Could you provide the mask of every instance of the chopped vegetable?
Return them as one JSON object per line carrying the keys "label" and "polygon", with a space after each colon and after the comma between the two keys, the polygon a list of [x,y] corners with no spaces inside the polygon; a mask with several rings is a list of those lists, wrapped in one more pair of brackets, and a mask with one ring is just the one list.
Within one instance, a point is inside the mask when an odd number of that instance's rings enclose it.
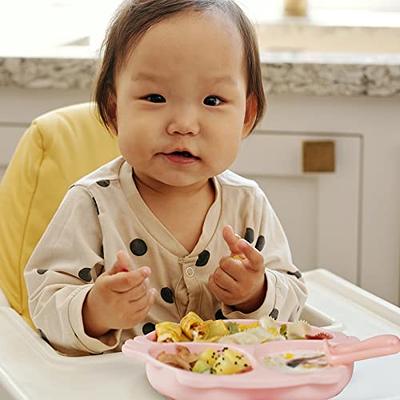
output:
{"label": "chopped vegetable", "polygon": [[157,355],[157,360],[177,368],[198,373],[206,373],[218,375],[224,375],[241,373],[250,371],[252,368],[248,359],[241,353],[235,350],[225,347],[219,350],[213,349],[207,349],[199,354],[193,353],[185,346],[178,345],[176,348],[176,353],[168,353],[163,351]]}

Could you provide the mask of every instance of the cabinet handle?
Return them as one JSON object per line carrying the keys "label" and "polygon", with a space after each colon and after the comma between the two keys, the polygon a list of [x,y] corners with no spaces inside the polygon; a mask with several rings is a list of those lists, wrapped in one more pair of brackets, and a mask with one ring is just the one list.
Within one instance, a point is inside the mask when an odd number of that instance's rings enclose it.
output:
{"label": "cabinet handle", "polygon": [[303,141],[303,172],[335,172],[335,141]]}

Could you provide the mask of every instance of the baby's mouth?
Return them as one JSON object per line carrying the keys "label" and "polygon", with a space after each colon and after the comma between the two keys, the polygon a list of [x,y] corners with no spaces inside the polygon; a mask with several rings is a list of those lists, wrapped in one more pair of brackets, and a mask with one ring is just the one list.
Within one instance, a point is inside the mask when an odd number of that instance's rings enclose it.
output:
{"label": "baby's mouth", "polygon": [[166,156],[181,157],[184,159],[190,159],[199,160],[200,158],[194,155],[188,151],[172,151],[174,152],[166,153],[162,153],[166,155]]}
{"label": "baby's mouth", "polygon": [[186,150],[176,150],[171,152],[167,152],[159,153],[164,157],[168,160],[168,161],[174,165],[179,166],[187,166],[196,164],[200,159],[200,158],[194,155],[190,152]]}

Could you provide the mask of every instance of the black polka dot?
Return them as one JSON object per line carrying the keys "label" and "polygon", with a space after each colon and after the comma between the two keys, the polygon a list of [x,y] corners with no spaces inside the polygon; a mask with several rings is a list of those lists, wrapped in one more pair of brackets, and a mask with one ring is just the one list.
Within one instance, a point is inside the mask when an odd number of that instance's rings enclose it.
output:
{"label": "black polka dot", "polygon": [[91,272],[94,276],[94,280],[95,279],[101,275],[104,271],[104,265],[100,263],[96,263],[93,267],[91,271]]}
{"label": "black polka dot", "polygon": [[42,275],[48,271],[47,269],[37,269],[37,273],[41,275]]}
{"label": "black polka dot", "polygon": [[246,228],[246,229],[245,233],[244,238],[247,242],[252,243],[254,240],[254,230],[251,228]]}
{"label": "black polka dot", "polygon": [[209,260],[210,256],[210,255],[209,251],[205,250],[199,254],[199,255],[195,264],[196,266],[200,267],[206,265]]}
{"label": "black polka dot", "polygon": [[279,313],[278,309],[274,308],[269,315],[272,318],[276,320],[278,317]]}
{"label": "black polka dot", "polygon": [[290,272],[289,270],[287,273],[290,275],[292,275],[299,279],[303,276],[302,275],[300,271]]}
{"label": "black polka dot", "polygon": [[144,255],[147,251],[147,246],[145,242],[141,239],[133,239],[130,244],[130,248],[131,252],[135,255],[140,256]]}
{"label": "black polka dot", "polygon": [[171,304],[174,303],[174,295],[173,291],[169,288],[167,287],[165,287],[161,289],[161,296],[164,301]]}
{"label": "black polka dot", "polygon": [[104,187],[108,187],[110,185],[110,181],[108,180],[101,180],[96,182],[99,186]]}
{"label": "black polka dot", "polygon": [[92,198],[92,200],[94,204],[97,215],[99,215],[99,211],[97,203],[95,199],[96,198]]}
{"label": "black polka dot", "polygon": [[143,334],[147,334],[155,330],[155,325],[156,324],[152,323],[149,322],[145,324],[142,328],[142,330]]}
{"label": "black polka dot", "polygon": [[265,237],[262,235],[260,235],[257,240],[255,247],[258,251],[262,251],[265,245]]}
{"label": "black polka dot", "polygon": [[219,309],[215,314],[215,319],[218,320],[226,319],[226,318],[223,314],[221,309]]}
{"label": "black polka dot", "polygon": [[90,282],[92,279],[91,273],[91,269],[89,268],[84,268],[80,270],[78,274],[79,278],[86,282]]}

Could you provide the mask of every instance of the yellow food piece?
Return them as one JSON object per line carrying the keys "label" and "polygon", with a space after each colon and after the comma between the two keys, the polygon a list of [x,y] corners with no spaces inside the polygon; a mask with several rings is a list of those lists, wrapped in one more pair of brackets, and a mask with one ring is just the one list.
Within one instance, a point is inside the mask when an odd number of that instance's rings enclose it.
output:
{"label": "yellow food piece", "polygon": [[188,340],[182,333],[180,325],[176,323],[166,321],[156,324],[155,331],[156,329],[157,342],[179,342]]}
{"label": "yellow food piece", "polygon": [[191,311],[183,317],[180,322],[180,326],[183,332],[189,339],[193,340],[194,336],[193,333],[200,324],[204,322],[197,314]]}
{"label": "yellow food piece", "polygon": [[246,330],[259,327],[260,325],[258,321],[248,324],[238,324],[239,330],[240,331],[246,331]]}
{"label": "yellow food piece", "polygon": [[283,356],[284,359],[289,360],[294,358],[294,354],[292,353],[284,353]]}
{"label": "yellow food piece", "polygon": [[241,353],[231,349],[226,348],[218,353],[212,368],[213,373],[217,375],[225,375],[239,373],[249,370],[251,368],[249,360]]}
{"label": "yellow food piece", "polygon": [[279,336],[280,334],[280,329],[277,327],[271,326],[267,328],[266,327],[267,332],[274,336]]}
{"label": "yellow food piece", "polygon": [[202,341],[215,342],[223,336],[229,335],[229,330],[225,324],[222,320],[208,320],[201,323],[195,328],[193,333],[194,341]]}
{"label": "yellow food piece", "polygon": [[217,359],[217,351],[213,349],[208,349],[200,353],[199,357],[200,358],[198,359],[203,361],[209,365],[209,367],[213,367],[216,359]]}

